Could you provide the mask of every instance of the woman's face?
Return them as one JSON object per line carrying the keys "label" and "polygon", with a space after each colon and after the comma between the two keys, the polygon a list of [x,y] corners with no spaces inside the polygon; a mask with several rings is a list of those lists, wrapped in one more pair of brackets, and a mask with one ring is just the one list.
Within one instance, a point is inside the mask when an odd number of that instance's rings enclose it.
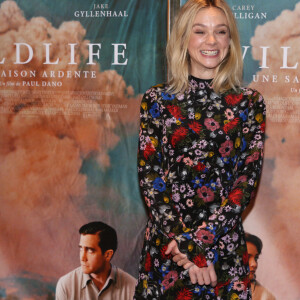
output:
{"label": "woman's face", "polygon": [[192,30],[188,46],[188,51],[190,58],[191,75],[199,78],[206,79],[214,78],[216,70],[228,53],[230,41],[230,33],[227,19],[222,10],[214,7],[210,7],[201,9],[196,16],[192,26]]}

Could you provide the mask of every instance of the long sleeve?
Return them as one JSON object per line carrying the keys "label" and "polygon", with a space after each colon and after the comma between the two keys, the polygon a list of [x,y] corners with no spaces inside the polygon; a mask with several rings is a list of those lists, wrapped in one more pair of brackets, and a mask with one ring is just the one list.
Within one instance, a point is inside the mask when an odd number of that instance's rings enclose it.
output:
{"label": "long sleeve", "polygon": [[[201,252],[206,256],[207,261],[216,261],[216,251],[211,251],[217,243],[220,237],[224,235],[235,227],[241,220],[241,215],[243,211],[249,203],[255,196],[260,178],[262,168],[264,140],[266,107],[262,96],[257,91],[249,90],[246,94],[249,100],[249,105],[247,109],[240,114],[240,119],[242,123],[242,136],[237,138],[235,142],[240,151],[234,171],[234,178],[232,187],[228,192],[228,197],[224,198],[220,208],[216,210],[209,218],[206,227],[195,229],[191,232],[190,238],[201,248]],[[224,128],[225,132],[228,129]]]}
{"label": "long sleeve", "polygon": [[146,92],[142,100],[140,116],[140,128],[138,154],[138,169],[140,188],[141,192],[149,211],[150,216],[156,220],[159,224],[163,234],[170,239],[179,232],[184,232],[184,225],[179,216],[178,212],[172,204],[170,204],[170,195],[166,194],[165,172],[163,166],[162,140],[163,132],[163,121],[160,117],[161,106],[156,101],[156,92],[154,87]]}
{"label": "long sleeve", "polygon": [[[138,169],[140,189],[143,197],[148,208],[150,216],[155,222],[159,224],[159,229],[162,234],[170,240],[175,239],[179,245],[181,241],[185,241],[191,229],[186,227],[177,208],[171,199],[171,195],[166,190],[166,182],[165,178],[167,170],[164,166],[164,160],[162,147],[163,141],[164,126],[162,117],[160,119],[162,108],[157,100],[158,93],[154,87],[146,92],[142,100],[140,116],[140,128],[138,154]],[[187,253],[191,259],[200,252],[200,248],[195,243],[192,247],[187,248],[181,251]],[[206,261],[204,256],[201,261],[201,266],[206,266]]]}

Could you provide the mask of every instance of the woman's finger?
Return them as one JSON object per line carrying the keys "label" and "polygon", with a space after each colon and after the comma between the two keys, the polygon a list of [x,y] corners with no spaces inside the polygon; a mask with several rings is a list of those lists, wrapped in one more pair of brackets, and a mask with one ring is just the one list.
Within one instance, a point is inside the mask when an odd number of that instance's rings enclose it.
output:
{"label": "woman's finger", "polygon": [[174,249],[176,246],[177,248],[177,244],[175,240],[173,240],[168,244],[167,249],[165,252],[166,255],[170,254]]}
{"label": "woman's finger", "polygon": [[212,287],[215,287],[217,284],[217,276],[215,271],[214,266],[215,265],[211,264],[208,266],[208,270],[210,277],[211,283],[210,283]]}
{"label": "woman's finger", "polygon": [[207,285],[211,284],[211,280],[209,270],[208,272],[208,268],[203,268],[202,273],[205,286],[206,285]]}
{"label": "woman's finger", "polygon": [[197,279],[196,272],[194,268],[195,265],[194,265],[189,269],[189,273],[190,279],[192,283],[192,284],[196,284],[197,283]]}

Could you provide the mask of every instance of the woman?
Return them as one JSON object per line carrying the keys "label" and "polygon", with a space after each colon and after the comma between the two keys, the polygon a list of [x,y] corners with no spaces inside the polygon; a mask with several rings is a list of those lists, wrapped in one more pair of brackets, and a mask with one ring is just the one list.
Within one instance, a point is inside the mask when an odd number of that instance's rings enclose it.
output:
{"label": "woman", "polygon": [[138,161],[139,181],[142,195],[150,211],[140,263],[139,276],[134,299],[252,299],[248,276],[249,270],[247,252],[241,218],[241,213],[255,194],[261,172],[263,151],[265,120],[265,106],[262,96],[255,90],[241,87],[242,67],[242,58],[237,28],[231,10],[223,0],[189,0],[182,8],[174,25],[167,47],[168,66],[171,73],[169,83],[155,86],[145,93],[141,106],[141,122]]}

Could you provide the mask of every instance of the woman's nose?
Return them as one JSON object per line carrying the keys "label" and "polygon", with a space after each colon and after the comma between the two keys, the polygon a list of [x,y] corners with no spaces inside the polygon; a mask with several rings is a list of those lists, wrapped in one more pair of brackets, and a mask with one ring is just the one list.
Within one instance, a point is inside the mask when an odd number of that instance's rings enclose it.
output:
{"label": "woman's nose", "polygon": [[215,44],[216,40],[216,39],[213,33],[209,34],[208,33],[207,39],[207,43],[210,44]]}

